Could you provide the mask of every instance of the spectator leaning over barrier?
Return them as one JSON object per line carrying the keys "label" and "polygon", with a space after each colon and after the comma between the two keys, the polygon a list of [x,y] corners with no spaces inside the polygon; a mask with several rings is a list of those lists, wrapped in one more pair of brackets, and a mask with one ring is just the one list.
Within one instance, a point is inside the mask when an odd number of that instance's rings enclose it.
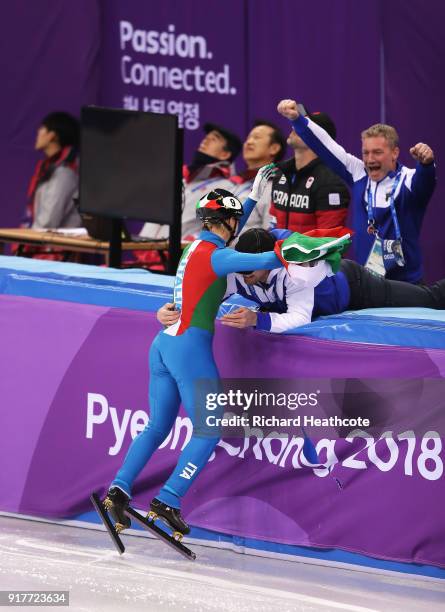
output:
{"label": "spectator leaning over barrier", "polygon": [[[220,185],[231,191],[242,201],[246,199],[252,187],[256,175],[259,168],[269,163],[280,161],[284,156],[286,148],[286,141],[281,131],[274,123],[261,119],[256,119],[243,145],[243,158],[247,169],[237,175],[230,177],[231,186]],[[271,220],[270,212],[271,184],[269,184],[261,201],[254,209],[244,230],[254,227],[270,228]]]}
{"label": "spectator leaning over barrier", "polygon": [[37,133],[35,149],[44,153],[45,159],[38,162],[28,190],[28,204],[23,225],[36,229],[81,227],[81,220],[73,199],[78,189],[78,158],[79,136],[79,121],[69,114],[64,112],[52,112],[43,119]]}
{"label": "spectator leaning over barrier", "polygon": [[388,278],[416,283],[421,282],[423,275],[422,257],[419,242],[419,236],[425,211],[435,187],[435,167],[433,150],[425,143],[418,143],[409,150],[417,164],[414,170],[399,164],[399,142],[396,130],[389,125],[377,124],[362,132],[362,161],[348,153],[333,139],[329,133],[309,117],[301,115],[295,100],[285,99],[278,104],[278,112],[290,120],[295,131],[304,142],[319,155],[321,159],[350,185],[353,191],[353,219],[355,255],[358,262],[374,272]]}
{"label": "spectator leaning over barrier", "polygon": [[[181,225],[181,234],[183,239],[192,238],[200,232],[201,228],[196,216],[196,202],[209,191],[219,187],[221,181],[227,181],[232,173],[234,160],[241,150],[242,145],[238,136],[221,126],[214,123],[205,123],[204,128],[205,136],[194,154],[190,164],[183,166],[183,205]],[[169,235],[169,226],[150,223],[146,223],[141,232],[142,236],[159,239],[163,238],[167,239]],[[223,188],[229,188],[229,184],[223,184]]]}
{"label": "spectator leaning over barrier", "polygon": [[[293,129],[288,136],[287,142],[292,149],[294,154],[292,158],[278,164],[281,171],[273,180],[271,198],[268,203],[271,217],[271,227],[290,229],[302,233],[313,229],[322,228],[340,227],[345,225],[350,196],[346,184],[324,164],[314,151],[310,149],[296,133]],[[314,122],[321,126],[335,139],[336,129],[331,118],[325,113],[314,113],[310,115]],[[264,202],[259,202],[260,210]]]}
{"label": "spectator leaning over barrier", "polygon": [[[227,278],[227,287],[225,297],[235,293],[251,301],[259,310],[243,306],[237,307],[221,317],[221,324],[239,328],[253,327],[273,333],[286,333],[293,329],[309,323],[318,316],[335,314],[348,310],[388,307],[418,307],[438,309],[445,309],[445,278],[430,287],[389,280],[374,274],[353,261],[343,259],[337,272],[333,273],[332,269],[324,260],[311,267],[294,267],[292,277],[284,267],[267,270],[255,270],[230,274]],[[238,252],[259,253],[273,250],[277,241],[290,236],[291,232],[287,230],[267,230],[253,228],[242,234],[235,248]],[[171,302],[158,309],[157,318],[162,324],[168,326],[176,323],[181,315]],[[307,252],[313,242],[316,246],[321,238],[299,235]],[[329,234],[331,230],[314,230],[311,234]]]}

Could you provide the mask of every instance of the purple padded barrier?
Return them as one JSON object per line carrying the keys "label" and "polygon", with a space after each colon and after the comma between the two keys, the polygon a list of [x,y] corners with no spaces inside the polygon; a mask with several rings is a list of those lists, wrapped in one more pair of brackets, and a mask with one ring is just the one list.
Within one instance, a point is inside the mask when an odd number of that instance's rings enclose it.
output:
{"label": "purple padded barrier", "polygon": [[[95,489],[103,493],[123,459],[131,437],[147,420],[147,350],[159,327],[155,314],[13,296],[0,296],[0,336],[2,340],[0,391],[2,402],[2,443],[0,447],[0,510],[49,517],[71,517],[89,509],[88,495]],[[373,459],[363,440],[322,442],[333,449],[339,461],[330,474],[323,468],[304,467],[290,439],[256,441],[256,437],[244,440],[227,440],[216,449],[216,458],[209,463],[184,500],[184,514],[194,525],[212,530],[281,543],[340,548],[389,559],[445,566],[443,543],[443,508],[445,501],[443,468],[444,452],[430,442],[430,451],[422,440],[400,441],[390,450],[385,439],[375,443]],[[215,340],[216,357],[223,377],[239,376],[239,363],[244,377],[436,378],[445,377],[445,351],[349,344],[298,337],[285,337],[218,327]],[[186,422],[178,420],[172,433],[138,479],[134,489],[136,505],[144,507],[166,479],[185,440]]]}

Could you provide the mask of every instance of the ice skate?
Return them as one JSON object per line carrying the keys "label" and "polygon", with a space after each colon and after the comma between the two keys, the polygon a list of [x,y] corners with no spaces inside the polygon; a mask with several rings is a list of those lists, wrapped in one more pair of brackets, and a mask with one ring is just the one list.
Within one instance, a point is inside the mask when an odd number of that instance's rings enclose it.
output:
{"label": "ice skate", "polygon": [[125,511],[128,507],[130,498],[120,489],[117,487],[111,487],[108,492],[106,497],[103,502],[103,505],[105,509],[112,517],[115,523],[115,528],[118,534],[123,530],[128,528],[131,526],[131,522],[129,518],[125,513]]}
{"label": "ice skate", "polygon": [[[162,503],[158,500],[152,500],[151,508],[156,508],[150,510],[147,518],[130,506],[127,507],[126,514],[131,516],[132,520],[138,523],[149,531],[158,538],[174,549],[189,560],[196,560],[196,554],[184,545],[181,540],[184,533],[188,533],[190,529],[180,516],[179,510],[173,509],[163,503],[165,509],[163,515],[158,504]],[[161,528],[155,522],[157,518],[164,520],[168,525],[171,530],[174,530],[172,534]],[[173,511],[175,518],[174,526],[172,525],[171,512]],[[165,514],[169,517],[168,521]],[[153,504],[155,501],[158,503]]]}
{"label": "ice skate", "polygon": [[190,532],[190,528],[187,523],[183,520],[179,509],[173,508],[162,502],[155,497],[150,504],[150,510],[147,516],[147,520],[155,521],[158,517],[171,528],[173,532],[173,538],[181,541],[183,536]]}
{"label": "ice skate", "polygon": [[119,554],[123,554],[125,551],[125,547],[120,537],[116,527],[112,522],[110,517],[98,493],[94,492],[90,497],[92,503],[99,516],[110,536]]}

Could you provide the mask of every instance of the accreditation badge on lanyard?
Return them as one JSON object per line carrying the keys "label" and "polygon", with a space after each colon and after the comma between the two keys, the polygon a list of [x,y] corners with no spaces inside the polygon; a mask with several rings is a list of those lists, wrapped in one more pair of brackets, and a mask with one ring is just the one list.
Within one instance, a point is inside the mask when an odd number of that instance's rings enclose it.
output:
{"label": "accreditation badge on lanyard", "polygon": [[399,170],[395,178],[392,190],[390,196],[390,208],[395,230],[396,240],[384,240],[379,237],[375,222],[375,203],[373,200],[370,181],[368,185],[367,192],[368,233],[374,236],[374,241],[366,262],[365,267],[373,273],[381,276],[385,276],[387,272],[396,266],[404,267],[405,263],[402,246],[402,239],[394,202],[396,190],[401,177],[401,170]]}
{"label": "accreditation badge on lanyard", "polygon": [[365,267],[371,272],[380,276],[385,276],[386,272],[383,256],[383,242],[376,233],[374,241],[366,262]]}

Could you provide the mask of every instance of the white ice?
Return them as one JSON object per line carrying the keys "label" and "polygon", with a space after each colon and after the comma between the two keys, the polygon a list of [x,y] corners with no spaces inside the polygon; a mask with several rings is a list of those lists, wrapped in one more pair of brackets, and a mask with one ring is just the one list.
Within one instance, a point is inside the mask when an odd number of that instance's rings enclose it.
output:
{"label": "white ice", "polygon": [[[103,531],[31,521],[8,517],[0,517],[0,590],[68,590],[70,594],[70,608],[56,608],[79,612],[113,611],[154,612],[171,610],[188,612],[211,611],[239,612],[334,611],[366,612],[371,610],[386,612],[432,612],[445,610],[445,584],[438,580],[429,580],[406,575],[383,574],[260,557],[206,546],[191,545],[198,557],[195,563],[184,559],[160,541],[145,537],[123,536],[127,551],[120,557],[115,550],[107,533]],[[25,606],[13,609],[36,611],[35,607]]]}

